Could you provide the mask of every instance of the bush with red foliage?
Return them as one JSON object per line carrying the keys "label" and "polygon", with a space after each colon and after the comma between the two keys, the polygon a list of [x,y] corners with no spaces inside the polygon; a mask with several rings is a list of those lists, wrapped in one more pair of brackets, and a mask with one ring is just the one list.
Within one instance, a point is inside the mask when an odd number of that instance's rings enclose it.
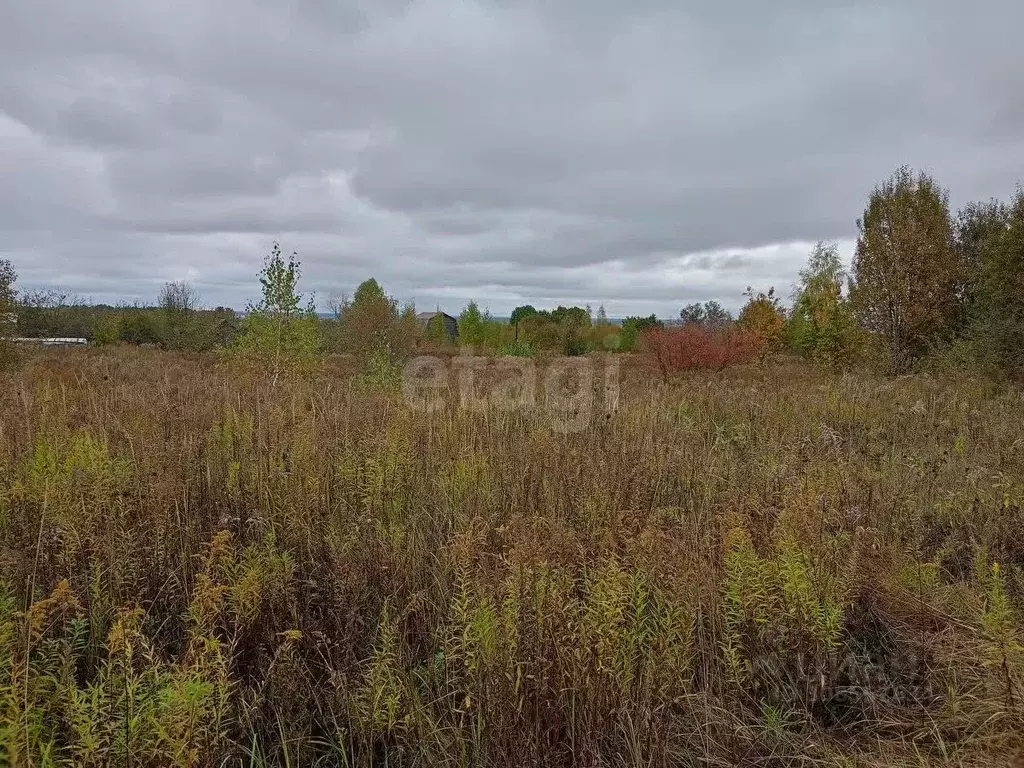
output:
{"label": "bush with red foliage", "polygon": [[680,327],[664,329],[654,329],[644,332],[642,336],[643,348],[652,354],[663,377],[667,379],[669,375],[687,370],[700,369],[720,370],[731,365],[748,363],[758,359],[762,344],[758,334],[749,329],[737,327],[711,327],[699,324],[687,324]]}

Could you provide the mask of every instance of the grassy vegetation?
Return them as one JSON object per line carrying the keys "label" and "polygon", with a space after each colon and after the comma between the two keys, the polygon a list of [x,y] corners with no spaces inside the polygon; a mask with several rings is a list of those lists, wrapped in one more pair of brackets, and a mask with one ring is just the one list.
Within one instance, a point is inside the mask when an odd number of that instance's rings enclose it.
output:
{"label": "grassy vegetation", "polygon": [[626,362],[617,409],[596,412],[585,430],[553,432],[545,410],[459,409],[457,395],[441,410],[424,413],[331,363],[313,381],[278,387],[222,369],[214,357],[117,349],[43,352],[0,387],[0,765],[666,766],[671,765],[1009,765],[1024,748],[1022,614],[1024,607],[1024,402],[1019,391],[974,380],[827,374],[808,366],[741,368],[662,382],[641,366]]}

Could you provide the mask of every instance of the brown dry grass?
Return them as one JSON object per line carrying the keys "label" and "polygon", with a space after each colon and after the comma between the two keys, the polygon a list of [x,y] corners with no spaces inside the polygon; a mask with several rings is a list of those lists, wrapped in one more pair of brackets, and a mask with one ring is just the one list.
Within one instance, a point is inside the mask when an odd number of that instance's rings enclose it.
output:
{"label": "brown dry grass", "polygon": [[430,414],[411,410],[399,395],[365,389],[338,359],[317,380],[283,388],[242,379],[210,357],[118,350],[47,352],[4,381],[0,405],[0,761],[16,765],[643,765],[1010,765],[1023,746],[1021,612],[1024,607],[1024,403],[1019,392],[972,380],[837,376],[798,366],[697,375],[664,386],[627,362],[617,410],[596,410],[583,431],[558,434],[547,412],[448,407]]}

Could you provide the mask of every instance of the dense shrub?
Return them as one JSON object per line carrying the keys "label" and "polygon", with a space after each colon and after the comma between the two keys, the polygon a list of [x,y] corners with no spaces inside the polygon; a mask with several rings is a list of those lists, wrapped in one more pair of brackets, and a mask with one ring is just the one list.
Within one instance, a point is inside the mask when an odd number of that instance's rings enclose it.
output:
{"label": "dense shrub", "polygon": [[644,350],[652,354],[662,377],[688,370],[701,369],[720,370],[731,365],[747,363],[758,359],[762,345],[760,337],[751,330],[737,327],[727,328],[717,328],[696,324],[688,324],[676,328],[647,330],[642,334],[641,341]]}
{"label": "dense shrub", "polygon": [[647,317],[628,317],[624,319],[619,337],[618,351],[628,352],[636,348],[640,335],[646,331],[664,329],[666,325],[653,314]]}
{"label": "dense shrub", "polygon": [[819,242],[809,256],[807,266],[800,271],[800,282],[787,323],[787,333],[790,347],[800,355],[831,366],[842,367],[852,362],[858,352],[861,336],[854,317],[851,304],[843,295],[842,290],[846,275],[836,243]]}
{"label": "dense shrub", "polygon": [[156,313],[140,307],[128,307],[121,310],[118,314],[118,341],[136,345],[160,343],[161,338],[158,327]]}
{"label": "dense shrub", "polygon": [[563,355],[572,357],[585,355],[589,349],[589,345],[586,339],[574,334],[569,334],[565,339],[563,345]]}
{"label": "dense shrub", "polygon": [[504,344],[498,349],[497,356],[516,357],[532,357],[534,354],[534,350],[531,344],[524,340],[519,340]]}
{"label": "dense shrub", "polygon": [[786,316],[780,300],[776,297],[774,287],[770,288],[768,292],[755,292],[748,287],[746,293],[748,300],[740,312],[736,325],[750,333],[756,339],[759,359],[762,364],[783,350],[785,345]]}
{"label": "dense shrub", "polygon": [[489,311],[481,311],[475,301],[471,301],[460,314],[458,320],[458,340],[461,345],[475,348],[488,352],[493,352],[500,348],[506,341],[516,341],[515,331],[511,326],[492,317]]}
{"label": "dense shrub", "polygon": [[538,314],[538,310],[531,305],[522,305],[515,308],[511,313],[509,321],[514,331],[514,340],[519,341],[519,327],[521,322],[526,318],[534,316]]}
{"label": "dense shrub", "polygon": [[20,295],[13,311],[17,318],[18,335],[31,338],[60,337],[84,338],[100,344],[127,343],[139,344],[154,343],[170,350],[200,352],[230,345],[238,334],[240,323],[236,311],[226,307],[206,309],[188,307],[171,309],[163,304],[165,297],[161,294],[161,306],[116,306],[88,304],[81,299],[50,291],[36,291]]}
{"label": "dense shrub", "polygon": [[577,355],[584,354],[589,350],[588,337],[590,326],[589,316],[584,309],[576,307],[560,307],[552,311],[537,311],[524,317],[519,323],[520,338],[527,340],[534,350],[561,355]]}
{"label": "dense shrub", "polygon": [[587,341],[590,349],[601,351],[601,350],[610,351],[618,349],[621,344],[621,338],[622,330],[621,326],[605,321],[603,322],[595,323],[589,330],[587,334]]}
{"label": "dense shrub", "polygon": [[122,318],[120,312],[103,312],[98,315],[92,326],[90,335],[85,337],[98,346],[110,346],[119,342],[121,334]]}
{"label": "dense shrub", "polygon": [[400,307],[398,301],[387,294],[375,279],[369,278],[358,286],[351,300],[344,299],[339,302],[336,311],[337,318],[328,334],[329,345],[337,351],[354,355],[364,364],[371,356],[378,355],[385,349],[390,358],[398,362],[406,360],[413,352],[417,344],[424,336],[424,329],[417,322],[415,308],[410,304]]}
{"label": "dense shrub", "polygon": [[158,309],[154,314],[154,323],[159,342],[165,349],[179,351],[201,351],[211,349],[223,343],[222,339],[213,316],[199,308],[199,296],[189,283],[179,281],[165,284],[158,297]]}
{"label": "dense shrub", "polygon": [[965,270],[969,276],[963,313],[966,323],[964,336],[970,347],[974,358],[972,368],[994,373],[1008,374],[1019,378],[1024,377],[1024,237],[1024,189],[1020,189],[1008,205],[970,206],[961,214],[958,240]]}

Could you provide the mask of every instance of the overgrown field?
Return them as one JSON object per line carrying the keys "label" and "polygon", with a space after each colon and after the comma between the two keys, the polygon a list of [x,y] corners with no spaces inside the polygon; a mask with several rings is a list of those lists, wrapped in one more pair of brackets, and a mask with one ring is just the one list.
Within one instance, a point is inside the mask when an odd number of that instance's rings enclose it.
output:
{"label": "overgrown field", "polygon": [[978,381],[830,375],[805,366],[737,369],[664,382],[625,365],[617,408],[597,409],[583,431],[555,432],[547,411],[460,407],[454,394],[444,409],[425,413],[336,369],[309,383],[273,387],[221,368],[216,358],[136,350],[46,352],[5,381],[0,396],[0,765],[332,765],[369,766],[1012,765],[1024,746],[1024,400],[1019,392]]}

